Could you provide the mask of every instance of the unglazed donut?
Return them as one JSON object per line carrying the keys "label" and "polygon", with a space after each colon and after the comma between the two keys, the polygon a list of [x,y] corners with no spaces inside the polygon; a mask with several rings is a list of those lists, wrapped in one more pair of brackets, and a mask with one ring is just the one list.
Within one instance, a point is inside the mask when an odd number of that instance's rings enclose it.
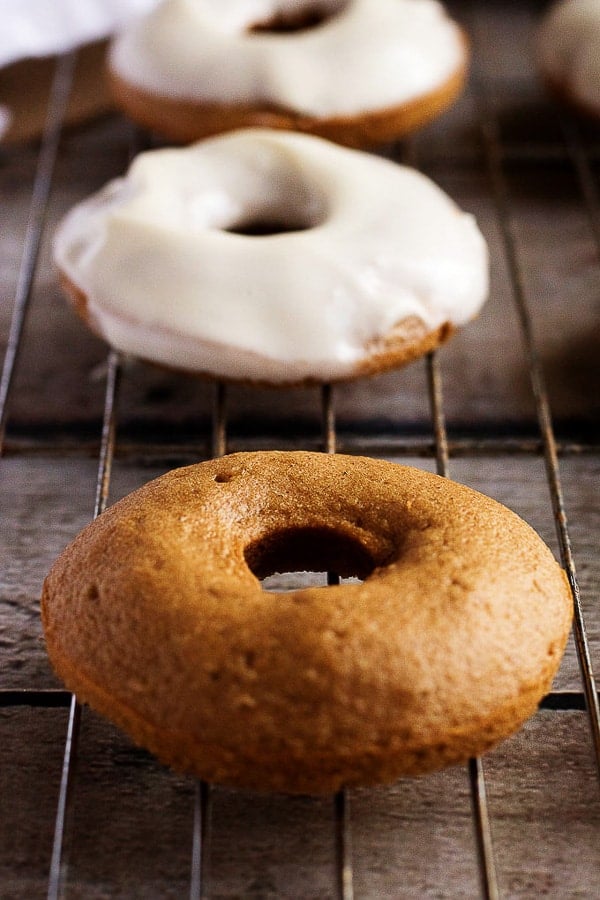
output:
{"label": "unglazed donut", "polygon": [[186,142],[226,130],[257,125],[305,131],[358,147],[398,138],[424,124],[451,104],[463,88],[468,56],[465,36],[436,0],[227,0],[168,0],[116,39],[109,58],[109,71],[115,98],[132,118],[173,140]]}
{"label": "unglazed donut", "polygon": [[[68,687],[170,765],[213,782],[289,792],[331,792],[343,786],[384,782],[458,763],[483,752],[514,731],[537,708],[559,665],[571,622],[571,595],[563,572],[537,534],[511,511],[481,494],[424,471],[367,458],[300,452],[260,452],[236,454],[167,473],[110,507],[75,539],[54,565],[43,587],[42,614],[50,660]],[[278,593],[264,591],[258,578],[274,572],[306,569],[362,577],[364,581]]]}
{"label": "unglazed donut", "polygon": [[461,212],[443,192],[423,175],[388,161],[305,135],[257,129],[230,133],[187,148],[150,151],[136,158],[126,178],[114,182],[70,212],[55,236],[55,258],[69,294],[91,327],[117,349],[175,369],[205,373],[228,379],[279,384],[347,379],[401,365],[435,346],[477,313],[488,292],[487,247],[472,217]]}
{"label": "unglazed donut", "polygon": [[597,0],[562,0],[551,5],[542,21],[537,36],[537,54],[542,75],[553,92],[585,112],[597,118],[600,114],[600,5]]}

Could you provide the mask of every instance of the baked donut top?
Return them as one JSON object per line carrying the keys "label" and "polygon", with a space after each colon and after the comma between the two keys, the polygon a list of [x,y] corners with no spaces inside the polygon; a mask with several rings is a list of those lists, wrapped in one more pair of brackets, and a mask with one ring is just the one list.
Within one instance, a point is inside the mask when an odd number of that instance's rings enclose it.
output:
{"label": "baked donut top", "polygon": [[543,20],[537,36],[537,50],[540,67],[553,86],[583,106],[600,113],[600,3],[596,0],[562,0],[553,4]]}
{"label": "baked donut top", "polygon": [[[286,108],[317,117],[343,116],[400,105],[441,87],[465,64],[464,36],[436,0],[227,0],[166,0],[156,10],[125,31],[113,44],[109,66],[124,81],[161,96],[210,104],[235,104]],[[286,30],[307,17],[318,24],[296,30]]]}
{"label": "baked donut top", "polygon": [[[167,762],[207,780],[264,790],[325,792],[422,773],[476,756],[516,729],[536,708],[557,670],[569,630],[573,604],[567,580],[549,549],[525,522],[493,500],[447,479],[379,459],[320,453],[275,451],[236,454],[169,472],[116,503],[89,525],[62,554],[45,581],[41,606],[51,660],[69,687]],[[287,592],[264,590],[259,580],[271,573],[306,570],[363,578],[333,586],[308,586]]]}
{"label": "baked donut top", "polygon": [[86,297],[88,316],[108,341],[119,349],[175,368],[202,371],[229,378],[286,381],[344,377],[357,368],[373,345],[407,317],[415,317],[433,329],[447,322],[460,325],[474,316],[487,296],[487,247],[471,215],[461,212],[442,190],[422,174],[383,159],[301,134],[255,129],[230,133],[186,148],[153,150],[136,157],[126,177],[114,181],[70,212],[56,233],[55,256],[60,270]]}

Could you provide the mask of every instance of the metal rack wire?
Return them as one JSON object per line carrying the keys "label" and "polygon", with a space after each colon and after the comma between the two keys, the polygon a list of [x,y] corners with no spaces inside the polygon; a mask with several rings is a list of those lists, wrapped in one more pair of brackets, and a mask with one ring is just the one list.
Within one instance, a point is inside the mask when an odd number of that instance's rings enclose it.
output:
{"label": "metal rack wire", "polygon": [[[539,426],[539,438],[519,444],[518,452],[543,453],[549,494],[563,564],[567,572],[574,599],[576,646],[583,690],[551,693],[542,704],[551,711],[587,711],[597,768],[600,773],[600,710],[562,490],[559,457],[546,386],[532,328],[517,241],[511,225],[511,198],[505,175],[501,141],[483,81],[475,87],[483,153],[511,279],[513,298],[518,313]],[[61,125],[73,74],[74,58],[72,54],[58,61],[44,136],[41,142],[19,277],[0,386],[0,455],[4,448],[6,423],[10,412],[11,389],[18,364],[23,329],[26,320],[61,134]],[[75,698],[61,690],[33,691],[25,690],[0,690],[0,706],[9,707],[28,705],[35,707],[61,706],[69,709],[48,884],[48,898],[60,898],[68,875],[69,852],[67,838],[75,785],[75,771],[82,711]],[[473,759],[468,768],[476,853],[482,896],[491,900],[500,896],[486,791],[485,764]],[[119,390],[124,371],[118,354],[111,352],[108,357],[104,411],[93,515],[98,515],[108,503],[112,463],[116,452]],[[190,899],[211,896],[210,874],[211,824],[211,786],[199,782],[195,789],[189,889]],[[432,437],[422,449],[434,457],[439,475],[449,476],[452,454],[474,450],[469,441],[450,443],[446,432],[441,375],[436,354],[426,358]],[[335,871],[330,892],[342,900],[354,898],[353,850],[351,796],[343,790],[332,799],[332,818],[334,833]],[[564,115],[562,123],[566,151],[589,213],[600,253],[600,206],[589,154],[576,124]],[[211,452],[215,457],[228,451],[227,389],[222,383],[215,384]],[[338,444],[334,389],[326,385],[321,393],[322,449],[334,453]]]}

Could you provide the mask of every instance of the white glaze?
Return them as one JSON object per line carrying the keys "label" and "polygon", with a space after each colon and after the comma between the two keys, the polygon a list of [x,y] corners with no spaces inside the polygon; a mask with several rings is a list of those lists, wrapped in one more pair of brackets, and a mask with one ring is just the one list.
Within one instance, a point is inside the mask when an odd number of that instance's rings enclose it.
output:
{"label": "white glaze", "polygon": [[[88,296],[91,316],[107,339],[115,348],[171,366],[240,379],[266,379],[278,382],[345,377],[352,373],[369,352],[369,344],[385,336],[396,323],[413,314],[433,329],[448,321],[460,326],[476,314],[488,294],[487,247],[472,217],[462,212],[435,184],[418,172],[371,155],[345,149],[315,137],[254,128],[207,140],[187,148],[149,151],[137,157],[128,174],[75,208],[64,220],[55,238],[55,258],[60,269]],[[258,237],[233,234],[225,229],[256,220],[293,222],[306,230]]]}
{"label": "white glaze", "polygon": [[465,52],[462,34],[436,0],[317,0],[320,8],[338,9],[335,15],[319,26],[294,33],[250,33],[251,26],[271,20],[279,11],[316,6],[313,0],[166,0],[158,9],[126,31],[114,42],[109,63],[120,79],[159,96],[215,104],[270,105],[317,117],[347,115],[404,104],[441,87],[464,65]]}
{"label": "white glaze", "polygon": [[600,0],[561,0],[550,8],[543,19],[538,32],[537,41],[538,58],[542,72],[554,82],[561,84],[570,95],[585,106],[600,112]]}

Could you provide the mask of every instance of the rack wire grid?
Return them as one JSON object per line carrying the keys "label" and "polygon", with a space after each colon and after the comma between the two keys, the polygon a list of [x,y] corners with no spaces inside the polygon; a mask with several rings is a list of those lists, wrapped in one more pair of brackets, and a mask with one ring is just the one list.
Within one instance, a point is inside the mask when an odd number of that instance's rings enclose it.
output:
{"label": "rack wire grid", "polygon": [[[212,897],[216,898],[595,897],[600,895],[598,772],[600,744],[598,701],[592,668],[598,649],[600,619],[595,604],[598,586],[599,404],[598,348],[600,279],[599,130],[551,104],[536,79],[529,42],[544,3],[455,3],[449,6],[472,36],[473,68],[467,93],[449,114],[409,142],[385,149],[392,158],[418,165],[479,219],[491,249],[492,295],[482,315],[441,351],[396,373],[345,386],[271,391],[196,381],[118,357],[87,332],[60,297],[48,252],[53,228],[67,207],[122,171],[136,139],[133,127],[115,114],[71,132],[61,126],[78,60],[74,54],[58,60],[49,99],[47,125],[40,145],[5,149],[0,157],[2,326],[6,348],[0,389],[2,530],[0,716],[0,895],[4,897]],[[173,775],[62,689],[49,669],[41,634],[38,600],[42,579],[60,549],[107,503],[168,468],[234,449],[317,447],[407,461],[470,484],[500,499],[529,520],[562,560],[572,588],[575,614],[573,637],[553,691],[526,727],[494,751],[466,767],[371,790],[342,791],[334,797],[281,797],[228,790]]]}

